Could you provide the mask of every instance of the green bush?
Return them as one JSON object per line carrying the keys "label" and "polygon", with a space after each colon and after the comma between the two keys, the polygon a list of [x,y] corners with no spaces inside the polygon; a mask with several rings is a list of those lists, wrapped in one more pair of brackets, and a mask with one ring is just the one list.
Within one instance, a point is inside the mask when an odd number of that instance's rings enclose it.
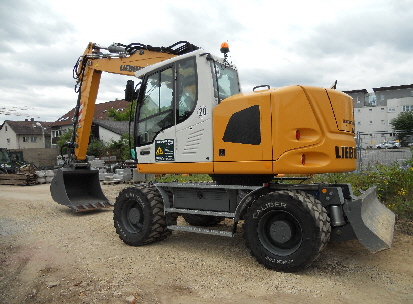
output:
{"label": "green bush", "polygon": [[413,161],[411,160],[402,167],[396,164],[389,166],[381,165],[377,165],[368,171],[359,173],[346,173],[324,174],[316,175],[308,182],[347,183],[351,184],[356,195],[360,194],[361,190],[365,190],[373,186],[377,186],[378,190],[378,196],[381,202],[397,214],[400,220],[404,220],[413,221]]}
{"label": "green bush", "polygon": [[87,151],[87,155],[92,156],[99,157],[104,154],[107,147],[104,142],[96,139],[92,139],[89,144]]}

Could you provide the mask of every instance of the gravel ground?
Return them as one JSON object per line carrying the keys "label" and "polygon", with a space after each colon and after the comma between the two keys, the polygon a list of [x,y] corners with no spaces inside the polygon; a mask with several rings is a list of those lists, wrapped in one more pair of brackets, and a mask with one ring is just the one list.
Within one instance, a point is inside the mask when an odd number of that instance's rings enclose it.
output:
{"label": "gravel ground", "polygon": [[[276,272],[265,269],[251,257],[240,234],[233,238],[196,234],[176,231],[167,240],[142,247],[126,246],[118,237],[113,226],[112,209],[83,213],[74,213],[68,208],[52,201],[48,184],[24,187],[0,185],[0,303],[167,303],[171,304],[202,303],[366,303],[413,303],[413,237],[396,232],[392,249],[372,255],[356,241],[339,244],[328,244],[316,262],[307,270],[293,274]],[[103,185],[103,190],[112,202],[123,185]]]}

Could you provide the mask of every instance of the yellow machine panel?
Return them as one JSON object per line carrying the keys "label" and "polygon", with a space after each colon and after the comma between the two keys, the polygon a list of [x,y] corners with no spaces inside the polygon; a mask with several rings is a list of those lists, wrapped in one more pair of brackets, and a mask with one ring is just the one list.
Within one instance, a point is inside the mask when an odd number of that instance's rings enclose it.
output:
{"label": "yellow machine panel", "polygon": [[337,91],[313,87],[291,86],[286,87],[236,95],[225,100],[214,109],[213,117],[214,125],[214,174],[268,174],[289,173],[294,174],[307,173],[346,172],[356,170],[356,155],[354,135],[352,104],[351,98],[345,94]]}

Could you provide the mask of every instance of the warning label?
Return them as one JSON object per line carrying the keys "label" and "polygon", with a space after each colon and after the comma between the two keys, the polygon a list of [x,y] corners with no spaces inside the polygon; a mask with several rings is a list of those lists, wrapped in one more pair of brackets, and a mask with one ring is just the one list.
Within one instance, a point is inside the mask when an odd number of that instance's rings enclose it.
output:
{"label": "warning label", "polygon": [[156,162],[161,161],[174,161],[174,139],[165,139],[163,140],[155,140],[155,160]]}

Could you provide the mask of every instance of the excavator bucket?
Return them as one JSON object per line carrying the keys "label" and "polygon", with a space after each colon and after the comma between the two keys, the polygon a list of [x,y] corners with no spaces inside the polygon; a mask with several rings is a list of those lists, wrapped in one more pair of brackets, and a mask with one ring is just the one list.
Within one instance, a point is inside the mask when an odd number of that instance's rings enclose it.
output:
{"label": "excavator bucket", "polygon": [[367,190],[355,200],[346,204],[344,208],[345,213],[360,243],[370,251],[370,252],[375,253],[382,250],[390,248],[392,243],[394,231],[395,219],[395,214],[380,202],[377,197],[377,187],[372,187]]}
{"label": "excavator bucket", "polygon": [[114,206],[106,197],[102,191],[99,179],[99,170],[81,169],[60,168],[57,172],[51,183],[50,189],[53,200],[62,205],[68,206],[75,211],[87,211]]}

